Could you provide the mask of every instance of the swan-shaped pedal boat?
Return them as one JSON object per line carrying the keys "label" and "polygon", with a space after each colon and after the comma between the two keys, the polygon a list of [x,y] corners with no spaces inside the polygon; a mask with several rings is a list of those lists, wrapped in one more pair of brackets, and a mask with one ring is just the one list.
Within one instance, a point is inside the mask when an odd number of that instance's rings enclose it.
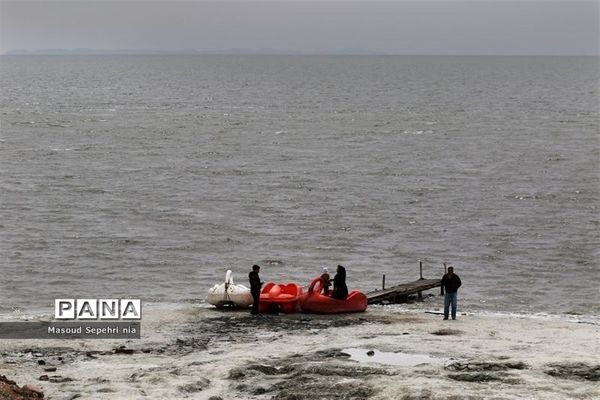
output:
{"label": "swan-shaped pedal boat", "polygon": [[224,307],[228,305],[233,305],[241,307],[248,307],[254,302],[250,292],[250,289],[243,285],[239,284],[234,284],[233,279],[233,274],[231,270],[227,270],[224,283],[214,285],[208,292],[208,302],[218,308]]}
{"label": "swan-shaped pedal boat", "polygon": [[329,295],[322,294],[324,280],[320,277],[316,277],[310,284],[308,291],[301,304],[302,311],[307,313],[324,314],[363,312],[367,309],[368,301],[366,295],[359,291],[355,290],[351,291],[346,299],[342,300],[333,298]]}
{"label": "swan-shaped pedal boat", "polygon": [[272,282],[268,282],[262,289],[260,297],[260,312],[265,313],[276,312],[291,313],[299,310],[300,301],[304,294],[303,287],[295,283],[279,284]]}

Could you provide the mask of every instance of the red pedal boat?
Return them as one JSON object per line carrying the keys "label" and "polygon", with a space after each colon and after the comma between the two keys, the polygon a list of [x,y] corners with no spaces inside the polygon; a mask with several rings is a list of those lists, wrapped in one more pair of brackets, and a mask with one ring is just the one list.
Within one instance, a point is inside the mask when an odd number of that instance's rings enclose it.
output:
{"label": "red pedal boat", "polygon": [[366,295],[359,291],[355,290],[351,291],[345,300],[334,299],[330,296],[322,295],[323,283],[323,279],[317,276],[311,283],[309,287],[308,292],[305,296],[301,304],[301,310],[308,313],[327,314],[359,312],[364,312],[367,308],[368,301]]}
{"label": "red pedal boat", "polygon": [[291,313],[299,310],[300,301],[304,294],[302,286],[295,283],[281,284],[271,282],[267,282],[262,289],[260,297],[260,312],[264,313],[275,312]]}

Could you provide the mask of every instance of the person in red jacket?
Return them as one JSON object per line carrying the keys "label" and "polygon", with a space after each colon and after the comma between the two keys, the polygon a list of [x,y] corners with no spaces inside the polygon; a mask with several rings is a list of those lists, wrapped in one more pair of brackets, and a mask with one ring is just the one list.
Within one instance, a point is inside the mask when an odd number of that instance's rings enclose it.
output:
{"label": "person in red jacket", "polygon": [[449,314],[449,310],[451,307],[451,315],[453,320],[457,319],[456,318],[457,298],[457,290],[462,284],[459,276],[455,274],[453,266],[449,266],[447,273],[443,277],[441,282],[442,294],[445,289],[444,306],[444,320],[448,320]]}

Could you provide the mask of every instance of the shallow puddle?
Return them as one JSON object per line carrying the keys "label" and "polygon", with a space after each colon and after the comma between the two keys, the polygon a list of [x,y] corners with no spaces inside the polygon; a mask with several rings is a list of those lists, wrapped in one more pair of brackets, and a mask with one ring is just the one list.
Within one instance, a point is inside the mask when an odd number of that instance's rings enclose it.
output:
{"label": "shallow puddle", "polygon": [[438,365],[446,365],[451,359],[433,357],[423,354],[414,354],[398,352],[384,352],[376,350],[361,348],[350,348],[348,349],[342,349],[343,352],[350,355],[350,359],[360,362],[367,362],[391,365],[400,366],[415,366],[423,364]]}

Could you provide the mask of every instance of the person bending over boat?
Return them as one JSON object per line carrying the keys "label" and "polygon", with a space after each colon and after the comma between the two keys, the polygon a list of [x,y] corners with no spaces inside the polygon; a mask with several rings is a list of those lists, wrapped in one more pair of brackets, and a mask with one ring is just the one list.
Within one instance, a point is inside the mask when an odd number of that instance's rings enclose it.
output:
{"label": "person bending over boat", "polygon": [[330,291],[329,289],[331,285],[331,281],[330,276],[326,267],[323,267],[323,271],[321,277],[323,280],[323,294],[328,296]]}
{"label": "person bending over boat", "polygon": [[259,272],[261,267],[256,264],[252,266],[252,270],[249,274],[250,291],[253,298],[253,302],[252,307],[251,314],[255,315],[259,313],[259,306],[261,287],[263,283],[260,281]]}
{"label": "person bending over boat", "polygon": [[346,271],[344,267],[338,264],[337,268],[337,272],[334,278],[333,289],[332,297],[336,299],[343,300],[347,299],[348,293],[348,289],[346,283]]}

